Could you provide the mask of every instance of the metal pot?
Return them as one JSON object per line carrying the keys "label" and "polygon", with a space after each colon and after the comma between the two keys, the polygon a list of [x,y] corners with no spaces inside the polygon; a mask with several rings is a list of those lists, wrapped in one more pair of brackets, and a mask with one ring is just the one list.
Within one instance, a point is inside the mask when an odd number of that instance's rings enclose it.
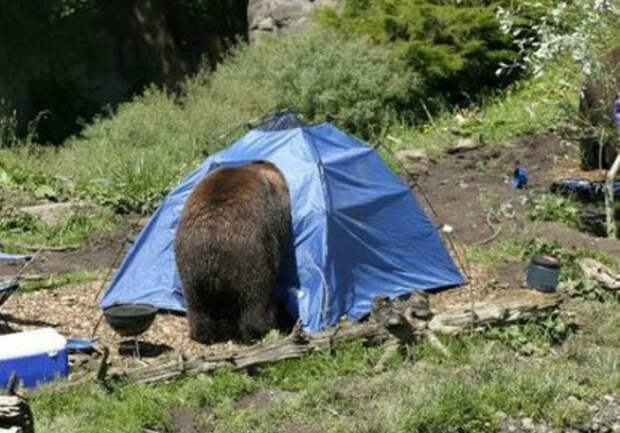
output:
{"label": "metal pot", "polygon": [[144,304],[123,304],[110,307],[104,310],[104,315],[107,322],[120,336],[136,336],[141,334],[147,330],[153,322],[158,310],[152,306]]}
{"label": "metal pot", "polygon": [[527,278],[526,282],[528,286],[543,292],[554,292],[556,289],[558,284],[560,268],[560,262],[555,257],[548,255],[540,255],[533,258],[528,266],[527,273]]}

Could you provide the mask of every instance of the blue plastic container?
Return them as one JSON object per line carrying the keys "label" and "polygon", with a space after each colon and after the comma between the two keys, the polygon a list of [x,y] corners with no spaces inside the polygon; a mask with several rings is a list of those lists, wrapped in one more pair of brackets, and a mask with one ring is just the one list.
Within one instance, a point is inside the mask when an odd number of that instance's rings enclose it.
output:
{"label": "blue plastic container", "polygon": [[548,255],[541,255],[533,258],[528,266],[527,275],[527,285],[543,292],[554,292],[556,289],[558,284],[560,268],[560,263],[556,258]]}
{"label": "blue plastic container", "polygon": [[69,371],[66,347],[66,339],[51,328],[44,328],[35,330],[4,335],[0,336],[0,387],[5,388],[12,374],[16,374],[19,382],[25,387],[30,388],[57,379],[66,377]]}

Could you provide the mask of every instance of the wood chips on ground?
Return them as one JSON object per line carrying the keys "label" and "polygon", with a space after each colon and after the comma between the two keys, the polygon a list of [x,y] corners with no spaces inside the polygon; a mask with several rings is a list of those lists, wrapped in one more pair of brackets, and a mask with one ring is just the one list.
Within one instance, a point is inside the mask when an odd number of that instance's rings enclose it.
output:
{"label": "wood chips on ground", "polygon": [[59,333],[67,337],[84,338],[90,337],[97,323],[101,319],[96,335],[96,348],[101,349],[104,345],[110,349],[110,362],[116,367],[130,366],[153,362],[151,357],[174,356],[181,354],[188,356],[209,355],[232,349],[235,345],[228,343],[215,344],[207,346],[189,340],[187,320],[184,316],[172,314],[158,314],[150,328],[139,337],[142,360],[136,360],[132,354],[120,356],[119,350],[122,341],[127,341],[127,337],[121,337],[113,331],[102,317],[102,313],[95,298],[100,287],[101,282],[90,282],[84,284],[68,286],[51,290],[43,290],[15,295],[2,306],[2,314],[6,316],[13,331],[23,331],[47,326],[55,328]]}
{"label": "wood chips on ground", "polygon": [[[242,347],[231,342],[208,345],[203,345],[190,340],[188,336],[188,325],[185,316],[166,313],[158,314],[152,326],[139,337],[142,359],[136,360],[131,351],[121,354],[119,348],[134,348],[127,339],[116,334],[103,318],[95,298],[102,282],[91,282],[83,284],[67,286],[59,288],[15,295],[2,307],[2,313],[6,315],[13,331],[21,331],[48,326],[55,328],[60,334],[68,337],[89,338],[98,322],[96,348],[101,350],[104,346],[110,348],[110,361],[114,367],[121,368],[154,363],[156,358],[176,358],[180,355],[191,357],[203,355],[214,355]],[[489,279],[480,266],[472,265],[470,269],[470,285],[443,291],[430,296],[431,308],[439,313],[452,305],[480,301],[490,294],[489,290],[482,287],[479,282]],[[88,357],[78,357],[75,371],[88,370],[98,367],[93,356]],[[506,293],[510,290],[499,290]]]}

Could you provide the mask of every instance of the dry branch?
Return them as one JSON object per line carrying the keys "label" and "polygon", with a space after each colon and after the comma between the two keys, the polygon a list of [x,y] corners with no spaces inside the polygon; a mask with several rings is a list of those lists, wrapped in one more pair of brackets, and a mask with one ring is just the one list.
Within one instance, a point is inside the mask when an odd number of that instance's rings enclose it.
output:
{"label": "dry branch", "polygon": [[457,334],[472,329],[488,326],[493,326],[520,321],[543,314],[558,307],[561,300],[558,295],[543,295],[536,291],[523,291],[524,295],[510,299],[494,301],[487,301],[456,305],[448,310],[434,315],[428,324],[428,328],[434,332],[442,334]]}
{"label": "dry branch", "polygon": [[25,251],[46,252],[63,252],[76,250],[80,248],[80,245],[75,245],[53,246],[44,245],[36,244],[30,244],[12,243],[11,246],[17,249]]}
{"label": "dry branch", "polygon": [[26,400],[17,396],[0,396],[0,433],[34,433],[34,424],[31,410]]}
{"label": "dry branch", "polygon": [[609,290],[620,290],[620,273],[616,273],[608,267],[593,259],[589,258],[585,258],[579,261],[579,264],[584,273],[585,277],[596,281]]}

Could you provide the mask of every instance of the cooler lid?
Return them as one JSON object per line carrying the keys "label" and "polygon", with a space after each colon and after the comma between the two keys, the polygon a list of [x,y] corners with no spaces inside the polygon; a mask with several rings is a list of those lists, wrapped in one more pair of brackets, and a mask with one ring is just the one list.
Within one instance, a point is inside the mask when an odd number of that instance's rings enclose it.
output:
{"label": "cooler lid", "polygon": [[34,330],[8,334],[0,336],[0,361],[45,353],[54,354],[66,348],[66,338],[59,334],[53,328],[42,328]]}

